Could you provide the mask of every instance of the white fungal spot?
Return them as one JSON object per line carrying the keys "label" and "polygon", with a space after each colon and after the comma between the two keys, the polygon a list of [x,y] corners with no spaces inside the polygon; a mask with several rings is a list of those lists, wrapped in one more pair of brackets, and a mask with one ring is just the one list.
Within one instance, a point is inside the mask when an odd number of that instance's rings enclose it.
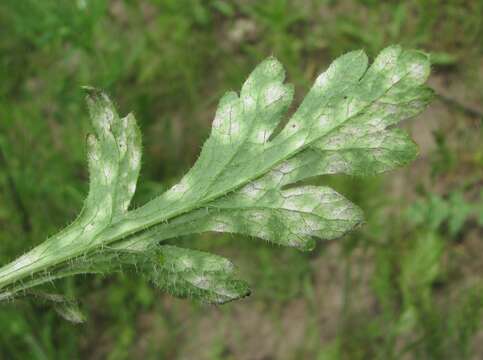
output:
{"label": "white fungal spot", "polygon": [[[306,201],[310,199],[307,199],[305,196],[305,200],[303,203],[300,198],[298,199],[295,197],[288,197],[283,203],[283,207],[288,210],[310,212],[314,209],[314,205],[309,202]],[[305,190],[303,188],[299,191],[301,196]],[[292,196],[296,196],[295,194]],[[297,192],[297,190],[294,191]]]}
{"label": "white fungal spot", "polygon": [[[238,294],[223,287],[219,286],[216,288],[216,292],[220,295],[226,298],[232,299],[237,297],[238,295]],[[222,299],[221,299],[222,301],[224,300]]]}
{"label": "white fungal spot", "polygon": [[126,129],[127,131],[129,124],[129,119],[128,117],[124,117],[123,119],[122,117],[122,125],[125,131]]}
{"label": "white fungal spot", "polygon": [[419,109],[425,105],[424,102],[417,100],[410,102],[410,106],[415,109]]}
{"label": "white fungal spot", "polygon": [[266,231],[266,226],[257,224],[258,223],[250,223],[251,226],[245,228],[243,232],[242,233],[257,237],[262,239],[269,240],[273,238],[271,234],[267,229]]}
{"label": "white fungal spot", "polygon": [[167,199],[174,200],[180,199],[188,190],[189,189],[189,185],[186,180],[187,179],[182,179],[179,183],[170,188],[164,195]]}
{"label": "white fungal spot", "polygon": [[322,225],[320,221],[318,221],[311,217],[307,217],[304,221],[307,226],[311,231],[312,232],[314,232],[321,229],[322,227]]}
{"label": "white fungal spot", "polygon": [[131,153],[129,161],[131,169],[135,170],[139,168],[141,158],[141,154],[139,151],[135,150],[134,149]]}
{"label": "white fungal spot", "polygon": [[347,206],[342,206],[337,208],[331,213],[332,219],[348,220],[352,220],[357,214],[356,213],[355,208],[345,205]]}
{"label": "white fungal spot", "polygon": [[374,69],[380,71],[386,68],[386,69],[392,67],[396,64],[396,61],[400,51],[398,48],[389,48],[391,49],[386,49],[382,54],[378,56],[372,66]]}
{"label": "white fungal spot", "polygon": [[245,112],[249,112],[255,110],[256,106],[256,102],[254,98],[252,96],[248,95],[243,98],[243,104]]}
{"label": "white fungal spot", "polygon": [[126,152],[127,148],[127,143],[126,138],[124,133],[118,140],[118,146],[121,157],[122,155],[123,157]]}
{"label": "white fungal spot", "polygon": [[416,63],[412,65],[410,69],[410,73],[411,77],[416,78],[414,79],[419,79],[423,77],[424,77],[426,70],[425,72],[425,67],[420,63]]}
{"label": "white fungal spot", "polygon": [[390,79],[390,83],[393,84],[394,84],[401,80],[402,76],[401,75],[396,73],[397,74],[393,74]]}
{"label": "white fungal spot", "polygon": [[188,257],[182,257],[179,261],[180,265],[182,266],[182,270],[192,269],[193,267],[193,261]]}
{"label": "white fungal spot", "polygon": [[304,243],[298,238],[296,237],[292,237],[288,239],[287,244],[288,246],[293,247],[298,247]]}
{"label": "white fungal spot", "polygon": [[390,104],[386,106],[385,110],[386,114],[391,115],[396,114],[398,109],[397,105],[391,104]]}
{"label": "white fungal spot", "polygon": [[256,141],[260,143],[264,143],[268,140],[269,136],[269,132],[266,130],[259,130],[256,134]]}
{"label": "white fungal spot", "polygon": [[113,111],[107,108],[105,108],[99,119],[99,124],[102,129],[104,132],[108,132],[113,121],[114,117]]}
{"label": "white fungal spot", "polygon": [[348,134],[341,134],[328,138],[327,140],[320,144],[319,148],[329,150],[336,150],[341,148],[348,142],[347,135]]}
{"label": "white fungal spot", "polygon": [[263,191],[263,189],[259,188],[256,187],[255,183],[249,183],[240,190],[241,193],[246,196],[252,199],[258,198],[259,196]]}
{"label": "white fungal spot", "polygon": [[243,92],[252,90],[255,83],[253,76],[251,76],[247,78],[247,79],[244,83],[242,89]]}
{"label": "white fungal spot", "polygon": [[171,189],[171,190],[173,193],[180,194],[185,193],[188,189],[188,187],[186,183],[179,182],[181,183],[174,185]]}
{"label": "white fungal spot", "polygon": [[266,62],[264,71],[266,75],[270,76],[271,77],[278,74],[282,69],[282,67],[280,63],[276,60],[275,59],[271,59]]}
{"label": "white fungal spot", "polygon": [[321,127],[327,126],[329,122],[329,116],[325,114],[324,114],[319,117],[318,122]]}
{"label": "white fungal spot", "polygon": [[197,287],[201,288],[202,289],[207,289],[211,287],[211,286],[209,279],[205,276],[201,275],[196,275],[191,279],[191,283]]}
{"label": "white fungal spot", "polygon": [[263,222],[267,220],[267,216],[266,212],[262,211],[252,211],[250,214],[250,216],[252,219],[257,221],[258,223]]}
{"label": "white fungal spot", "polygon": [[221,114],[221,112],[217,112],[217,113],[213,121],[212,126],[213,129],[218,129],[222,126],[224,119],[224,114]]}
{"label": "white fungal spot", "polygon": [[107,108],[106,108],[104,113],[105,119],[106,122],[111,123],[113,122],[114,116],[114,115],[111,109]]}
{"label": "white fungal spot", "polygon": [[231,136],[235,136],[239,134],[240,132],[240,123],[237,121],[231,121],[230,124],[229,131],[229,135]]}
{"label": "white fungal spot", "polygon": [[302,137],[301,137],[297,139],[296,139],[295,143],[295,147],[298,148],[302,147],[306,143],[306,139]]}
{"label": "white fungal spot", "polygon": [[84,230],[85,228],[85,232],[89,232],[93,230],[95,227],[96,226],[92,223],[88,223],[85,227]]}
{"label": "white fungal spot", "polygon": [[[215,118],[212,125],[213,129],[222,129],[228,125],[231,126],[239,116],[240,108],[239,106],[235,106],[237,102],[233,101],[230,101],[219,106],[216,113]],[[230,129],[227,130],[230,131]]]}
{"label": "white fungal spot", "polygon": [[103,132],[105,133],[109,132],[110,126],[111,125],[102,119],[104,118],[101,118],[100,122],[99,120],[99,124]]}
{"label": "white fungal spot", "polygon": [[335,160],[329,160],[328,163],[329,163],[327,167],[326,168],[326,173],[329,174],[342,173],[347,172],[350,168],[349,164],[344,160],[342,159],[339,159]]}
{"label": "white fungal spot", "polygon": [[[385,149],[377,148],[372,150],[372,155],[377,158],[381,157],[385,155]],[[392,145],[394,145],[393,143]]]}
{"label": "white fungal spot", "polygon": [[211,227],[212,231],[219,232],[227,232],[230,230],[230,226],[228,224],[221,222],[215,222]]}
{"label": "white fungal spot", "polygon": [[280,85],[276,84],[272,84],[265,89],[264,94],[264,98],[266,105],[269,105],[279,100],[284,94],[284,88]]}
{"label": "white fungal spot", "polygon": [[323,198],[330,197],[340,199],[341,197],[337,192],[328,187],[321,187],[317,188],[317,193],[321,196],[321,200],[323,200]]}
{"label": "white fungal spot", "polygon": [[15,271],[19,270],[33,263],[37,260],[38,260],[38,256],[33,254],[25,254],[15,261],[12,265],[12,272]]}
{"label": "white fungal spot", "polygon": [[104,166],[103,171],[105,182],[106,184],[110,184],[114,178],[114,169],[112,165],[108,163],[107,162]]}
{"label": "white fungal spot", "polygon": [[347,107],[347,116],[350,117],[357,113],[358,109],[356,102],[351,99]]}
{"label": "white fungal spot", "polygon": [[369,120],[368,124],[371,128],[372,131],[377,131],[381,130],[385,128],[385,124],[381,118],[376,117]]}
{"label": "white fungal spot", "polygon": [[283,208],[287,210],[299,211],[301,210],[301,206],[300,201],[297,201],[297,199],[291,198],[290,197],[286,199],[285,200],[283,203]]}
{"label": "white fungal spot", "polygon": [[100,159],[98,151],[94,150],[90,152],[88,156],[89,156],[89,157],[92,162],[96,162],[97,163]]}
{"label": "white fungal spot", "polygon": [[220,260],[217,264],[220,266],[216,266],[217,271],[218,270],[222,270],[226,272],[231,272],[234,270],[234,266],[229,260],[225,259],[220,259]]}
{"label": "white fungal spot", "polygon": [[303,195],[307,193],[307,189],[306,189],[303,187],[296,187],[285,190],[283,193],[284,198],[285,197],[298,196]]}
{"label": "white fungal spot", "polygon": [[294,161],[286,161],[279,166],[275,169],[285,174],[292,172],[296,167],[296,166]]}
{"label": "white fungal spot", "polygon": [[328,77],[326,72],[324,72],[317,77],[315,81],[315,86],[321,88],[319,87],[324,87],[328,82]]}
{"label": "white fungal spot", "polygon": [[274,187],[278,186],[281,182],[283,177],[284,177],[284,173],[283,173],[279,171],[271,171],[266,178],[266,184],[268,184],[264,187]]}
{"label": "white fungal spot", "polygon": [[134,193],[136,189],[136,185],[133,181],[132,183],[128,184],[128,191],[130,194],[134,194]]}

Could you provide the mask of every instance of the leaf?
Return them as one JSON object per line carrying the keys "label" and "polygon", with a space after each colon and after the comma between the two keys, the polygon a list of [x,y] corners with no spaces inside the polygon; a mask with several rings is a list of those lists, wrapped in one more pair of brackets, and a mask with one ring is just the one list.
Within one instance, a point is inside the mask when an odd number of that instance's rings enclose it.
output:
{"label": "leaf", "polygon": [[124,118],[120,118],[108,97],[98,90],[86,87],[88,93],[87,101],[96,135],[90,134],[87,139],[90,176],[90,188],[81,217],[96,217],[100,220],[117,216],[126,212],[136,188],[136,184],[140,169],[141,159],[141,135],[137,127],[135,118],[131,113]]}
{"label": "leaf", "polygon": [[209,208],[197,210],[174,219],[169,223],[155,228],[139,237],[134,237],[117,246],[128,249],[135,248],[143,242],[155,241],[155,242],[174,237],[208,231],[238,233],[260,238],[282,245],[295,247],[304,250],[311,250],[315,244],[313,238],[330,239],[340,237],[362,221],[362,213],[360,209],[332,189],[325,187],[305,186],[282,190],[261,187],[257,189],[248,188],[211,203]]}
{"label": "leaf", "polygon": [[[67,227],[24,255],[2,268],[4,277],[13,274],[29,276],[37,269],[44,269],[57,264],[60,260],[69,260],[87,252],[100,244],[92,241],[116,219],[125,215],[135,190],[141,162],[141,136],[132,113],[121,119],[108,97],[100,91],[90,87],[83,87],[87,92],[87,102],[95,132],[87,137],[88,164],[90,176],[89,191],[82,210],[78,218]],[[39,278],[44,279],[51,277],[56,278],[55,274],[45,276],[41,274]],[[37,284],[36,278],[29,283]],[[2,286],[2,279],[0,275],[0,289]],[[25,285],[16,287],[24,289]]]}
{"label": "leaf", "polygon": [[186,297],[209,303],[221,304],[247,296],[251,293],[247,283],[234,277],[234,267],[232,263],[226,259],[212,254],[170,246],[161,246],[159,249],[160,262],[159,266],[152,267],[148,273],[151,281],[163,290],[177,297]]}
{"label": "leaf", "polygon": [[[133,114],[120,118],[108,96],[98,90],[86,87],[88,104],[95,132],[87,138],[90,177],[89,192],[80,216],[68,227],[0,270],[0,298],[13,298],[15,294],[63,277],[86,273],[103,274],[134,267],[159,287],[177,296],[194,298],[207,302],[221,303],[242,297],[250,293],[246,283],[235,278],[231,262],[214,255],[159,244],[164,240],[207,231],[238,233],[305,250],[313,248],[315,238],[330,240],[341,236],[363,222],[362,210],[329,187],[304,185],[300,182],[319,175],[342,174],[361,176],[377,174],[410,163],[417,154],[417,148],[408,135],[394,125],[421,112],[432,99],[432,91],[424,85],[430,70],[428,56],[421,52],[391,46],[383,50],[370,67],[364,51],[354,51],[339,57],[319,76],[301,104],[289,119],[284,120],[293,99],[293,86],[284,83],[285,75],[282,65],[272,56],[255,68],[243,85],[239,94],[232,91],[225,94],[220,101],[209,137],[203,146],[199,159],[178,184],[143,206],[128,212],[129,205],[135,190],[141,162],[141,138]],[[75,317],[76,312],[69,308],[64,312]]]}
{"label": "leaf", "polygon": [[86,321],[85,315],[81,311],[76,302],[62,302],[55,305],[54,309],[61,317],[70,322],[78,324]]}
{"label": "leaf", "polygon": [[[362,213],[357,207],[332,190],[322,187],[297,187],[285,189],[290,185],[314,176],[340,173],[360,176],[377,174],[409,163],[417,154],[417,147],[405,132],[391,127],[400,121],[416,115],[424,109],[432,98],[432,90],[423,85],[429,74],[429,56],[417,51],[404,51],[400,46],[392,46],[382,51],[369,69],[366,55],[361,51],[351,52],[334,61],[326,72],[320,75],[300,106],[280,132],[275,133],[293,97],[293,87],[284,84],[284,70],[275,58],[269,58],[257,67],[243,85],[240,95],[229,91],[221,100],[216,114],[211,135],[204,145],[199,159],[181,181],[164,194],[127,215],[134,228],[141,224],[145,227],[164,222],[152,231],[159,235],[159,241],[166,238],[207,231],[232,232],[256,236],[281,244],[307,249],[313,248],[312,237],[331,239],[341,236],[362,222]],[[138,239],[132,238],[127,241],[131,245]]]}
{"label": "leaf", "polygon": [[78,324],[85,322],[86,319],[85,316],[80,309],[78,304],[75,300],[66,298],[65,296],[59,294],[55,294],[38,291],[29,291],[23,294],[24,296],[29,295],[34,297],[40,300],[51,304],[56,312],[64,319],[70,322]]}
{"label": "leaf", "polygon": [[97,273],[102,268],[105,273],[124,269],[128,266],[133,268],[161,289],[177,297],[189,298],[203,302],[221,304],[250,295],[250,290],[247,283],[236,278],[233,264],[228,260],[219,256],[199,251],[191,250],[168,245],[125,250],[110,249],[90,259],[79,259],[78,265],[74,267],[77,271],[87,273]]}
{"label": "leaf", "polygon": [[247,283],[234,277],[235,273],[233,264],[227,259],[208,253],[180,248],[173,246],[164,245],[149,248],[124,250],[120,251],[113,249],[107,250],[90,258],[80,258],[67,269],[65,273],[59,272],[58,276],[70,276],[74,270],[78,273],[106,273],[125,270],[129,267],[133,268],[161,289],[177,297],[189,298],[203,302],[220,304],[247,296],[251,293]]}
{"label": "leaf", "polygon": [[[404,52],[398,47],[391,47],[382,52],[371,67],[366,71],[367,59],[364,53],[360,51],[347,54],[335,61],[325,73],[321,75],[297,111],[279,135],[269,142],[270,137],[287,109],[292,97],[292,87],[282,84],[284,77],[282,66],[272,57],[257,67],[242,87],[240,98],[230,92],[221,100],[213,126],[212,135],[204,145],[200,158],[192,169],[178,185],[154,203],[182,196],[182,204],[192,197],[203,199],[214,197],[219,193],[224,193],[265,173],[282,161],[290,158],[310,145],[316,148],[320,142],[323,150],[330,150],[329,145],[338,141],[348,145],[354,134],[361,136],[384,130],[388,126],[416,113],[423,109],[427,102],[429,90],[419,87],[427,78],[429,67],[427,56],[417,52]],[[372,143],[366,140],[369,145],[378,144],[380,139],[375,138]]]}
{"label": "leaf", "polygon": [[[164,245],[155,247],[122,249],[106,249],[90,257],[81,257],[73,260],[64,269],[59,269],[53,274],[48,274],[26,283],[14,289],[17,294],[30,287],[50,282],[69,276],[83,274],[106,274],[129,269],[134,269],[163,290],[177,297],[189,298],[206,303],[220,304],[235,300],[250,295],[250,290],[247,283],[236,278],[233,264],[228,260],[219,256],[199,251],[185,249],[172,246]],[[42,299],[53,301],[57,303],[64,302],[61,297],[43,293],[25,293],[24,295],[35,295],[42,294]]]}

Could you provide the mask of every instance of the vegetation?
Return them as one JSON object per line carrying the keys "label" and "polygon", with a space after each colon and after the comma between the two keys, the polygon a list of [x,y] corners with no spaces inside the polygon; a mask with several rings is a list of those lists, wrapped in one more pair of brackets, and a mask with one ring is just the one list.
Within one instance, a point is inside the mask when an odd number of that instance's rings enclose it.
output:
{"label": "vegetation", "polygon": [[[176,295],[187,296],[213,303],[222,303],[246,296],[249,292],[247,284],[232,277],[233,266],[225,259],[206,253],[158,244],[163,241],[206,231],[234,233],[257,237],[279,244],[306,250],[315,248],[314,238],[330,240],[340,237],[362,222],[362,211],[328,186],[288,186],[315,176],[341,173],[361,176],[377,174],[407,163],[416,156],[416,146],[403,131],[387,127],[421,112],[432,98],[432,91],[424,85],[430,69],[428,56],[418,51],[404,51],[400,46],[391,46],[382,51],[368,69],[368,58],[362,50],[342,55],[320,76],[298,109],[279,132],[275,132],[293,98],[293,86],[284,84],[285,75],[282,65],[272,57],[259,64],[245,82],[239,96],[234,92],[227,92],[220,101],[210,134],[194,167],[173,187],[143,206],[129,212],[128,208],[135,191],[141,163],[141,135],[133,114],[120,118],[107,95],[87,86],[87,100],[95,133],[87,136],[88,159],[90,178],[88,195],[81,213],[73,223],[35,248],[0,269],[0,299],[9,300],[30,293],[30,288],[68,276],[113,272],[125,265],[137,268],[156,285]],[[59,297],[35,292],[36,296],[62,303]],[[81,321],[70,308],[66,316],[68,320]]]}
{"label": "vegetation", "polygon": [[0,5],[0,52],[0,212],[1,264],[6,264],[67,225],[82,206],[88,175],[84,167],[85,134],[90,133],[80,87],[88,84],[105,89],[116,100],[119,113],[135,112],[144,136],[144,162],[132,208],[138,208],[173,186],[195,162],[204,138],[208,135],[217,98],[227,89],[238,89],[253,67],[271,53],[286,66],[290,81],[301,95],[334,57],[363,47],[372,58],[390,43],[401,43],[404,48],[421,48],[430,54],[434,70],[430,82],[438,98],[419,120],[404,125],[420,147],[420,160],[390,176],[357,178],[333,175],[310,180],[303,186],[329,186],[363,208],[366,225],[337,241],[319,242],[312,253],[297,252],[234,235],[189,235],[166,242],[173,245],[231,257],[255,291],[251,297],[223,307],[209,307],[167,297],[138,278],[141,272],[120,272],[112,277],[71,276],[35,291],[40,300],[55,302],[58,311],[76,320],[71,304],[51,295],[61,293],[68,299],[79,298],[89,320],[80,327],[61,321],[49,307],[23,300],[4,303],[0,309],[0,358],[168,358],[235,359],[290,358],[339,359],[390,358],[452,359],[477,358],[481,352],[481,231],[481,189],[483,149],[481,145],[481,22],[483,6],[477,2],[410,1],[385,3],[372,1],[301,1],[273,0],[260,2],[190,1],[17,1],[5,0]]}

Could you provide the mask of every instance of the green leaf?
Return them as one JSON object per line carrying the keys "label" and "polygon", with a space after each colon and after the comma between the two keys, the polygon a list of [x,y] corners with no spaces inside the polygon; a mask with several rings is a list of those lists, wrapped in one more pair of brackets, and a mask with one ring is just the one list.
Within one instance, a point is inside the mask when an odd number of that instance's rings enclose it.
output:
{"label": "green leaf", "polygon": [[[86,217],[92,216],[100,218],[108,218],[120,215],[126,212],[135,191],[141,163],[141,135],[133,115],[129,113],[125,118],[120,118],[108,97],[98,90],[86,87],[88,93],[87,101],[92,121],[96,134],[90,134],[87,139],[90,176],[90,187],[83,214]],[[106,209],[103,213],[100,209]]]}
{"label": "green leaf", "polygon": [[170,222],[157,227],[138,237],[133,237],[117,246],[128,249],[149,245],[141,243],[155,242],[174,237],[208,231],[234,233],[242,234],[256,237],[282,245],[295,247],[304,250],[311,250],[315,244],[313,238],[330,239],[340,237],[362,221],[362,213],[360,209],[332,189],[325,187],[308,186],[298,187],[282,190],[276,187],[262,187],[267,184],[257,183],[231,195],[211,203],[209,207],[193,211],[188,214],[175,218]]}
{"label": "green leaf", "polygon": [[[202,302],[219,304],[238,299],[250,295],[250,290],[247,283],[236,278],[233,264],[227,259],[204,252],[164,245],[146,248],[132,248],[128,250],[106,249],[101,253],[89,258],[79,258],[73,261],[66,269],[57,272],[57,278],[78,274],[107,273],[129,269],[134,269],[163,290],[177,297],[190,298]],[[52,281],[53,277],[44,277],[43,282]]]}
{"label": "green leaf", "polygon": [[[107,95],[93,88],[85,87],[87,94],[87,102],[93,126],[96,133],[87,135],[87,150],[88,164],[90,176],[89,191],[82,210],[78,218],[70,225],[29,252],[2,268],[3,272],[0,276],[0,289],[2,285],[2,277],[29,276],[37,271],[46,269],[63,261],[70,260],[102,244],[103,240],[95,241],[98,235],[117,219],[125,215],[135,190],[141,162],[141,136],[132,113],[123,118],[119,117]],[[39,278],[44,279],[51,276],[57,278],[53,273],[47,276],[42,274]],[[37,284],[36,278],[28,283]],[[26,286],[16,286],[23,290]]]}
{"label": "green leaf", "polygon": [[76,302],[62,302],[55,305],[54,309],[61,317],[70,322],[78,324],[86,321],[85,315],[81,311]]}
{"label": "green leaf", "polygon": [[331,189],[296,187],[286,191],[284,187],[317,175],[341,173],[360,176],[377,174],[406,164],[416,157],[417,147],[403,130],[390,128],[400,121],[416,115],[424,109],[432,98],[432,91],[423,85],[429,73],[429,56],[417,51],[404,51],[399,45],[384,49],[369,69],[366,55],[361,51],[351,52],[334,61],[327,71],[320,75],[302,103],[280,133],[275,132],[290,104],[293,94],[292,86],[283,84],[284,72],[280,63],[271,57],[257,67],[243,85],[240,96],[233,92],[227,93],[220,102],[215,118],[211,135],[204,145],[199,159],[182,180],[163,195],[127,215],[133,224],[141,223],[147,226],[175,218],[153,230],[159,234],[159,240],[172,237],[205,231],[233,232],[255,236],[281,244],[307,249],[313,247],[312,237],[332,239],[344,234],[363,221],[361,211]]}
{"label": "green leaf", "polygon": [[[383,50],[370,67],[364,51],[354,51],[339,57],[319,76],[299,107],[290,118],[285,119],[293,98],[293,86],[284,83],[285,73],[281,64],[272,56],[264,61],[251,73],[238,94],[232,91],[225,94],[220,101],[210,134],[196,163],[177,184],[145,205],[130,211],[129,205],[135,190],[141,162],[141,137],[133,115],[120,118],[108,97],[98,89],[86,88],[88,105],[95,132],[87,138],[90,177],[89,192],[80,216],[68,227],[0,270],[0,299],[13,298],[15,294],[60,278],[85,273],[107,273],[134,267],[159,287],[177,296],[190,297],[212,303],[221,303],[242,297],[250,293],[247,284],[235,278],[232,265],[226,260],[213,255],[159,244],[165,240],[207,231],[237,233],[304,250],[313,248],[315,239],[336,239],[363,222],[362,210],[329,187],[302,185],[298,183],[317,175],[346,174],[360,176],[377,174],[409,163],[417,155],[417,147],[406,133],[393,127],[401,121],[419,114],[432,99],[432,91],[424,85],[430,70],[428,56],[421,52],[391,46]],[[76,314],[70,307],[65,313]]]}
{"label": "green leaf", "polygon": [[44,302],[52,304],[55,311],[64,319],[70,322],[78,324],[85,322],[86,318],[80,309],[79,304],[75,300],[69,299],[62,295],[42,292],[36,291],[30,291],[23,294],[32,296]]}
{"label": "green leaf", "polygon": [[[69,276],[83,274],[103,274],[132,269],[141,274],[161,289],[177,297],[190,298],[201,302],[219,304],[235,300],[250,295],[249,285],[244,281],[236,278],[235,269],[232,263],[228,260],[219,256],[199,251],[185,249],[172,246],[165,245],[160,246],[141,248],[120,249],[110,248],[89,257],[80,257],[73,260],[66,267],[59,269],[53,274],[47,274],[32,281],[23,284],[14,290],[18,295],[25,289]],[[53,296],[46,296],[42,292],[42,299],[53,301],[56,303],[67,302],[57,295]],[[22,293],[28,295],[33,293]],[[39,297],[36,292],[35,297]],[[69,305],[73,301],[68,301]]]}
{"label": "green leaf", "polygon": [[186,297],[209,303],[221,304],[247,296],[251,293],[247,283],[234,277],[235,273],[233,264],[226,259],[212,254],[170,246],[162,246],[159,248],[160,264],[149,269],[148,276],[158,287],[175,296],[184,298]]}

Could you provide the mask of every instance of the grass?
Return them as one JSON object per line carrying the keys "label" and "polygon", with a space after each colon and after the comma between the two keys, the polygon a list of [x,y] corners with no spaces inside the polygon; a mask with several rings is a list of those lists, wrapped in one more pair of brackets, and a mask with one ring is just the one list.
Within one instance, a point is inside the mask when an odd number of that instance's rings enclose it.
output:
{"label": "grass", "polygon": [[88,122],[80,86],[88,84],[106,89],[117,102],[122,114],[134,109],[144,133],[145,160],[135,204],[141,204],[171,184],[192,165],[208,132],[218,97],[227,89],[237,88],[254,65],[271,53],[280,59],[301,95],[333,56],[362,47],[372,56],[390,42],[421,48],[433,54],[436,90],[457,101],[461,107],[438,102],[418,120],[407,125],[416,137],[421,134],[421,158],[414,166],[398,171],[391,179],[367,178],[362,181],[344,177],[317,180],[331,185],[364,208],[368,223],[356,233],[335,243],[322,244],[311,254],[302,254],[290,249],[278,249],[249,239],[208,235],[179,241],[234,258],[255,289],[251,298],[239,304],[209,309],[167,297],[126,273],[113,278],[77,278],[57,284],[59,290],[73,294],[88,294],[83,304],[91,315],[87,324],[79,328],[63,322],[45,307],[20,302],[0,309],[0,357],[9,359],[102,358],[156,358],[255,359],[259,358],[358,359],[372,358],[457,359],[477,358],[481,336],[481,246],[478,233],[481,229],[481,184],[482,174],[481,119],[461,109],[477,109],[482,102],[481,43],[483,6],[477,1],[444,2],[436,1],[381,2],[377,1],[246,1],[238,3],[222,1],[63,1],[5,0],[0,5],[0,151],[0,264],[29,249],[72,219],[81,206],[86,187],[83,138]]}

